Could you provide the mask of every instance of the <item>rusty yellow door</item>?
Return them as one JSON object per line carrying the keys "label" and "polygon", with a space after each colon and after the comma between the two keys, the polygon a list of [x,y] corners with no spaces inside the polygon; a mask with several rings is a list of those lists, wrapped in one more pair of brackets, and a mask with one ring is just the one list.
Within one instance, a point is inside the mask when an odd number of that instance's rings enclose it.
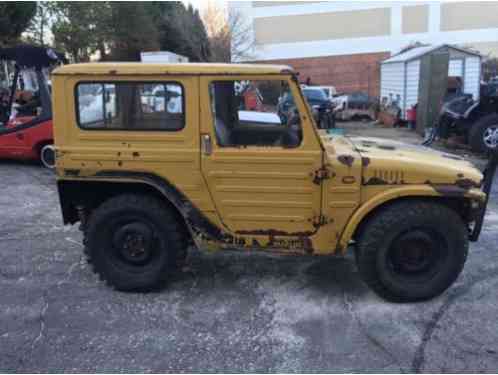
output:
{"label": "rusty yellow door", "polygon": [[[241,124],[248,115],[250,121],[243,124],[249,131],[231,142],[220,139],[218,132],[230,132],[230,129],[220,129],[224,124],[217,123],[216,105],[214,104],[212,83],[220,79],[215,77],[203,77],[200,82],[201,102],[201,164],[202,172],[219,215],[227,230],[235,235],[265,235],[306,237],[312,235],[316,230],[314,223],[321,213],[321,184],[314,182],[315,172],[322,166],[322,150],[310,121],[308,111],[296,87],[290,87],[296,99],[296,104],[300,111],[300,119],[302,130],[302,138],[299,144],[291,148],[280,145],[275,140],[274,144],[262,145],[257,142],[240,145],[246,139],[258,139],[259,135],[254,129],[252,118],[268,118],[269,112],[254,112],[249,116],[245,110],[237,113]],[[256,126],[272,126],[277,125],[256,123]]]}

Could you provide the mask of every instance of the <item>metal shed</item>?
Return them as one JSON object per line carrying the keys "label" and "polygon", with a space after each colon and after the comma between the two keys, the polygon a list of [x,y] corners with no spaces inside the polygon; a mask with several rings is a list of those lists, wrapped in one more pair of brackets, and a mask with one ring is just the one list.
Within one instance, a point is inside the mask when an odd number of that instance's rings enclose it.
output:
{"label": "metal shed", "polygon": [[448,76],[457,77],[461,77],[463,85],[463,92],[473,95],[474,99],[479,99],[480,80],[481,70],[481,57],[479,53],[455,46],[445,44],[436,46],[423,46],[414,48],[407,51],[391,57],[381,63],[381,98],[390,98],[398,101],[398,104],[401,108],[401,115],[402,119],[406,119],[406,111],[418,102],[418,98],[420,74],[420,61],[423,56],[444,49],[448,50],[449,56]]}

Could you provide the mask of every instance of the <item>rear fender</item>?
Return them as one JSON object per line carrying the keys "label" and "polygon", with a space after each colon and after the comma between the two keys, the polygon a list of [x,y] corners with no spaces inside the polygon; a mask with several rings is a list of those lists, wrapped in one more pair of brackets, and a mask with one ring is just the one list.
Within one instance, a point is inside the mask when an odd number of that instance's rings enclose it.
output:
{"label": "rear fender", "polygon": [[174,208],[184,221],[191,233],[200,232],[213,239],[222,239],[222,231],[214,224],[198,209],[173,185],[164,179],[152,174],[137,172],[105,171],[98,173],[90,178],[86,177],[79,177],[77,170],[66,170],[66,174],[71,171],[74,177],[58,181],[58,187],[61,207],[65,224],[73,224],[79,220],[77,205],[94,208],[111,196],[127,192],[134,192],[146,190],[166,200]]}

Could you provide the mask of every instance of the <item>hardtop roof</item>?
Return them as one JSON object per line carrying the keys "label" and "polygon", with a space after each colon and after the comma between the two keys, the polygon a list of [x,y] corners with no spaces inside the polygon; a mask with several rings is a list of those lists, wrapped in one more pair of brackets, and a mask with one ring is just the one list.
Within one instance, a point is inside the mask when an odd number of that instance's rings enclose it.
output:
{"label": "hardtop roof", "polygon": [[453,45],[447,44],[443,44],[441,45],[427,45],[423,46],[415,47],[406,51],[395,55],[381,62],[383,64],[399,62],[405,62],[417,59],[426,54],[443,48],[447,48],[455,50],[462,52],[466,54],[480,56],[478,52],[465,48]]}
{"label": "hardtop roof", "polygon": [[67,63],[67,61],[64,55],[50,48],[41,47],[27,44],[22,44],[14,47],[4,48],[0,48],[0,60],[13,61],[21,68],[43,68],[58,64]]}
{"label": "hardtop roof", "polygon": [[144,75],[165,74],[180,75],[184,74],[193,75],[225,75],[235,74],[240,75],[249,74],[290,74],[295,72],[291,67],[284,65],[262,64],[232,64],[210,63],[153,63],[131,62],[104,62],[100,63],[84,63],[65,65],[54,70],[51,74],[60,75]]}

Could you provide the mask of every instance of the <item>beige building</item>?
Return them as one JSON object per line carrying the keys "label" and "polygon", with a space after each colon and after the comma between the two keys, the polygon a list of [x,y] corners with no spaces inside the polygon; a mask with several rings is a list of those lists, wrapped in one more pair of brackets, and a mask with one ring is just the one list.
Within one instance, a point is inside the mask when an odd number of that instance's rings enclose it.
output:
{"label": "beige building", "polygon": [[251,27],[251,34],[248,39],[252,45],[249,60],[286,63],[298,70],[303,81],[309,77],[312,83],[335,85],[339,91],[349,92],[359,90],[379,95],[379,63],[409,45],[418,42],[434,45],[449,44],[474,48],[484,55],[498,57],[498,1],[490,2],[472,1],[464,2],[408,1],[388,2],[296,1],[255,1],[251,2],[230,2],[230,10],[241,14]]}

